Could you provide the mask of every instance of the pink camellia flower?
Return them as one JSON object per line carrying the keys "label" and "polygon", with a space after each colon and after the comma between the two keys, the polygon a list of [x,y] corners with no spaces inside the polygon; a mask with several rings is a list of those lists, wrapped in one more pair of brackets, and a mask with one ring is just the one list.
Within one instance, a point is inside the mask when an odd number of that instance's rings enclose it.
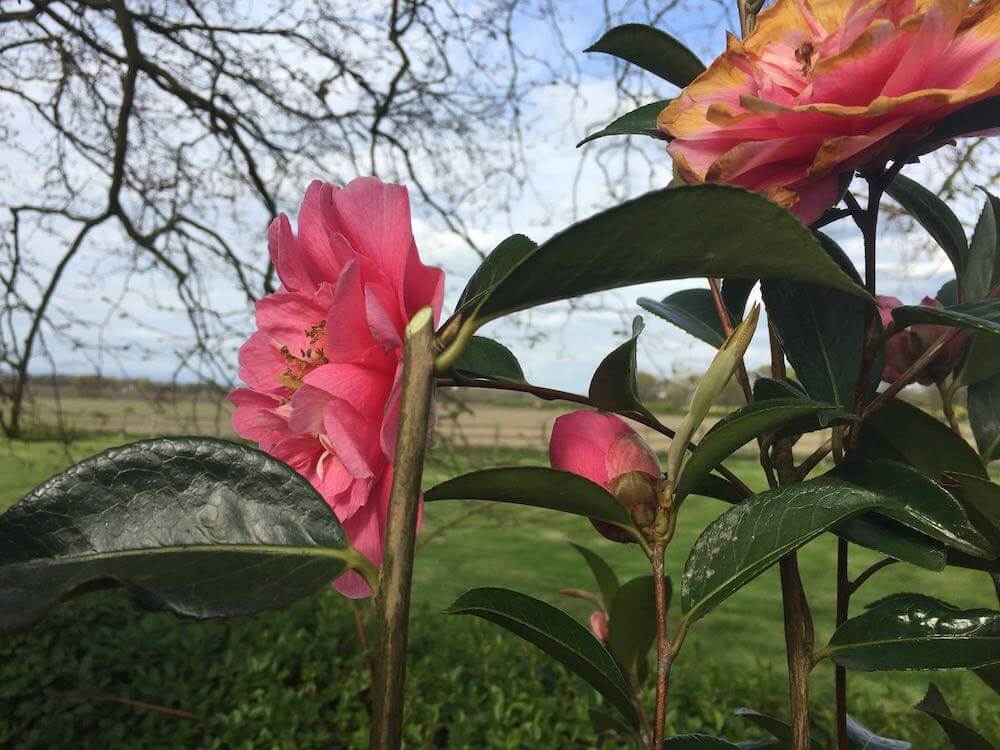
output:
{"label": "pink camellia flower", "polygon": [[[229,398],[236,406],[232,424],[238,435],[257,442],[262,450],[288,463],[314,485],[340,519],[352,544],[378,566],[381,560],[398,422],[404,329],[410,317],[426,305],[432,307],[436,324],[443,296],[443,271],[422,265],[412,234],[407,190],[402,186],[385,184],[375,178],[358,178],[341,189],[317,180],[309,185],[299,211],[297,236],[284,213],[273,221],[268,231],[269,251],[282,285],[278,291],[261,299],[256,306],[257,330],[239,350],[240,377],[249,387],[234,389]],[[334,585],[349,597],[367,596],[371,590],[357,573],[347,572]]]}
{"label": "pink camellia flower", "polygon": [[803,222],[810,223],[838,201],[841,178],[853,170],[880,166],[925,135],[940,119],[974,102],[1000,94],[1000,2],[996,0],[780,0],[758,17],[755,31],[744,40],[729,36],[726,51],[659,114],[658,127],[673,140],[668,148],[686,182],[715,182],[741,185],[761,193],[793,211]]}
{"label": "pink camellia flower", "polygon": [[591,630],[598,639],[605,642],[609,641],[609,621],[607,616],[604,611],[596,610],[590,615],[589,622]]}
{"label": "pink camellia flower", "polygon": [[[885,364],[882,379],[888,383],[893,383],[939,338],[955,329],[944,325],[923,324],[908,327],[892,336],[885,345]],[[943,346],[931,362],[916,379],[918,383],[929,385],[951,373],[961,356],[965,341],[960,334]],[[892,321],[892,311],[903,303],[896,297],[877,295],[882,326],[888,326]],[[925,306],[942,307],[941,302],[926,296],[920,303]]]}
{"label": "pink camellia flower", "polygon": [[[591,411],[578,411],[558,417],[553,426],[549,445],[550,464],[554,468],[575,473],[603,486],[616,495],[620,503],[628,510],[638,505],[656,506],[656,497],[652,489],[662,474],[656,455],[643,438],[625,422],[613,414]],[[591,520],[594,527],[605,537],[618,542],[633,541],[623,529],[604,522]],[[623,481],[636,472],[649,481],[642,483]]]}

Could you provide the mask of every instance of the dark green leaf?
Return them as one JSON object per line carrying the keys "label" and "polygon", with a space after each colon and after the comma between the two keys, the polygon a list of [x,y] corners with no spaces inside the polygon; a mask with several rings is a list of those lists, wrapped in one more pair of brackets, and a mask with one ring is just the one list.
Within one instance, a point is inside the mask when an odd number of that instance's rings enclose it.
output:
{"label": "dark green leaf", "polygon": [[501,588],[477,588],[464,593],[446,610],[446,614],[471,614],[495,623],[533,644],[557,660],[587,682],[624,716],[631,727],[638,726],[638,718],[625,677],[610,653],[587,629],[562,610],[525,594]]}
{"label": "dark green leaf", "polygon": [[1000,201],[984,190],[986,202],[978,220],[969,249],[969,257],[962,279],[965,301],[977,301],[983,299],[992,286],[995,268],[998,261],[998,211],[1000,211]]}
{"label": "dark green leaf", "polygon": [[910,750],[912,746],[909,742],[881,737],[874,734],[855,720],[852,716],[848,715],[847,720],[847,737],[849,750]]}
{"label": "dark green leaf", "polygon": [[919,223],[924,227],[935,241],[945,252],[951,261],[957,275],[962,277],[969,249],[965,233],[960,221],[946,204],[935,194],[915,181],[902,175],[897,175],[886,191]]}
{"label": "dark green leaf", "polygon": [[934,324],[982,331],[992,334],[1000,334],[1000,297],[965,303],[944,308],[919,305],[898,307],[893,310],[893,320],[899,328],[917,324]]}
{"label": "dark green leaf", "polygon": [[67,594],[97,581],[119,584],[145,606],[197,618],[245,615],[288,604],[328,585],[345,570],[345,560],[355,555],[336,517],[311,485],[286,465],[254,449],[221,440],[172,438],[145,441],[112,449],[79,464],[45,482],[0,517],[0,631],[28,625]]}
{"label": "dark green leaf", "polygon": [[[609,637],[611,650],[620,663],[628,670],[637,670],[639,665],[644,661],[656,637],[656,615],[654,581],[653,576],[642,576],[628,581],[619,588],[610,610],[609,625]],[[668,605],[671,591],[669,580],[666,580]]]}
{"label": "dark green leaf", "polygon": [[619,581],[614,571],[601,556],[589,549],[574,543],[570,544],[581,554],[589,567],[600,589],[605,610],[610,611],[614,600],[619,588]]}
{"label": "dark green leaf", "polygon": [[649,298],[639,298],[638,303],[641,307],[671,323],[698,339],[717,348],[725,342],[726,338],[710,289],[688,289],[676,292],[658,302]]}
{"label": "dark green leaf", "polygon": [[753,709],[740,707],[734,710],[734,715],[743,719],[773,736],[777,742],[775,747],[784,750],[791,750],[792,744],[792,729],[788,723],[775,717],[757,711]]}
{"label": "dark green leaf", "polygon": [[690,495],[694,495],[719,499],[731,504],[741,502],[745,496],[737,487],[727,480],[721,477],[714,475],[709,475],[703,479],[701,483],[690,492]]}
{"label": "dark green leaf", "polygon": [[1000,127],[1000,97],[993,97],[972,104],[962,108],[939,121],[931,133],[923,142],[929,150],[945,141],[959,137],[973,135],[982,131]]}
{"label": "dark green leaf", "polygon": [[1000,661],[1000,612],[986,609],[961,610],[934,598],[918,594],[898,594],[875,603],[863,614],[848,620],[836,630],[828,645],[820,652],[819,656],[829,656],[839,665],[859,671],[908,670],[974,668]]}
{"label": "dark green leaf", "polygon": [[681,88],[686,87],[706,68],[695,54],[675,38],[652,26],[632,23],[619,26],[608,31],[585,52],[602,52],[632,63]]}
{"label": "dark green leaf", "polygon": [[[799,380],[813,399],[853,410],[855,404],[857,379],[860,368],[868,310],[865,301],[826,286],[778,279],[767,279],[761,282],[762,294],[771,324]],[[849,274],[857,280],[856,274],[848,258],[838,246],[823,235],[817,235],[830,256]],[[871,389],[877,386],[882,364],[880,356],[873,369]]]}
{"label": "dark green leaf", "polygon": [[982,460],[986,463],[1000,458],[1000,374],[968,386],[967,401],[969,420]]}
{"label": "dark green leaf", "polygon": [[838,524],[833,528],[833,532],[845,540],[883,553],[889,557],[927,569],[939,571],[945,568],[947,559],[944,545],[897,523],[869,512],[848,519]]}
{"label": "dark green leaf", "polygon": [[865,421],[860,440],[860,454],[868,458],[886,458],[910,464],[932,479],[937,479],[946,471],[986,477],[986,471],[975,451],[944,424],[920,409],[899,399],[892,399]]}
{"label": "dark green leaf", "polygon": [[874,493],[829,477],[822,477],[804,482],[780,487],[756,495],[731,508],[710,524],[696,541],[686,563],[681,585],[681,600],[685,616],[693,620],[701,618],[722,601],[753,579],[786,554],[802,546],[837,523],[852,515],[878,506],[882,499]]}
{"label": "dark green leaf", "polygon": [[936,300],[946,307],[956,305],[960,303],[958,292],[958,282],[956,278],[944,283],[935,296]]}
{"label": "dark green leaf", "polygon": [[930,683],[927,692],[920,702],[915,705],[916,709],[928,715],[936,721],[951,741],[956,750],[995,750],[994,745],[977,732],[954,718],[943,696],[938,688],[934,683]]}
{"label": "dark green leaf", "polygon": [[632,737],[636,737],[636,730],[630,727],[616,714],[606,711],[599,707],[589,707],[588,712],[592,727],[597,735],[601,735],[609,733],[616,734],[626,738]]}
{"label": "dark green leaf", "polygon": [[480,500],[518,504],[570,513],[611,523],[631,529],[633,525],[628,514],[611,494],[601,486],[573,473],[542,467],[504,467],[476,471],[445,481],[424,493],[424,501],[455,500]]}
{"label": "dark green leaf", "polygon": [[883,496],[883,501],[875,512],[953,548],[971,555],[989,559],[993,557],[992,545],[970,522],[962,506],[953,496],[915,469],[900,463],[884,459],[872,461],[852,461],[836,467],[826,474]]}
{"label": "dark green leaf", "polygon": [[[855,422],[857,418],[853,413],[837,408],[827,408],[813,415],[792,421],[777,433],[778,437],[797,437],[807,433],[828,428],[832,425]],[[753,385],[755,401],[786,399],[798,399],[812,402],[798,384],[785,380],[780,381],[758,376]]]}
{"label": "dark green leaf", "polygon": [[1000,697],[1000,663],[998,663],[974,670],[974,673],[989,687]]}
{"label": "dark green leaf", "polygon": [[966,348],[966,352],[961,365],[955,376],[956,382],[960,385],[971,385],[994,376],[1000,373],[1000,337],[992,333],[977,331],[970,334],[970,341]]}
{"label": "dark green leaf", "polygon": [[663,750],[740,750],[740,746],[727,741],[723,739],[702,734],[683,734],[664,739]]}
{"label": "dark green leaf", "polygon": [[524,374],[515,356],[507,347],[489,338],[473,335],[455,366],[456,370],[465,376],[524,382]]}
{"label": "dark green leaf", "polygon": [[[529,240],[508,240],[480,267],[463,296],[459,309],[475,320],[475,325],[533,306],[595,292],[656,280],[729,275],[741,278],[781,278],[828,285],[867,300],[867,294],[828,257],[815,237],[786,210],[755,193],[740,188],[713,184],[698,184],[654,191],[594,215],[562,231],[532,252]],[[492,257],[511,242],[499,260]],[[734,224],[741,227],[739,234],[729,231]]]}
{"label": "dark green leaf", "polygon": [[594,406],[605,411],[618,413],[628,416],[653,418],[652,414],[642,405],[638,394],[636,353],[638,338],[644,327],[642,318],[638,316],[633,319],[631,337],[607,356],[599,365],[592,378],[589,389],[589,397]]}
{"label": "dark green leaf", "polygon": [[578,147],[601,137],[620,135],[644,135],[656,138],[664,138],[663,134],[657,129],[657,119],[660,112],[672,101],[668,99],[653,102],[642,106],[619,117],[603,129],[587,136],[577,144]]}
{"label": "dark green leaf", "polygon": [[829,405],[798,398],[794,399],[778,399],[755,402],[732,413],[715,425],[704,437],[685,463],[676,490],[675,496],[679,502],[697,487],[713,468],[738,449],[756,437],[779,429],[794,420],[830,409]]}
{"label": "dark green leaf", "polygon": [[722,281],[721,291],[724,302],[734,324],[742,321],[750,294],[757,281],[756,279],[727,278]]}
{"label": "dark green leaf", "polygon": [[953,473],[947,473],[942,481],[952,494],[959,499],[974,524],[992,544],[995,557],[1000,555],[1000,485],[979,477]]}
{"label": "dark green leaf", "polygon": [[463,291],[456,306],[456,313],[466,313],[474,310],[485,301],[499,283],[503,281],[523,260],[535,252],[539,245],[523,235],[515,234],[507,238],[494,248],[470,278]]}

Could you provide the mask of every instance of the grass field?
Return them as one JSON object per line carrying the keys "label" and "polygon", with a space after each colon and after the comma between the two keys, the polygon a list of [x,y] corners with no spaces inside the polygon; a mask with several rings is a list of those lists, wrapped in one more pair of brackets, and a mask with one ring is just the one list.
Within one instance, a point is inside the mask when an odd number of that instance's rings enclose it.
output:
{"label": "grass field", "polygon": [[[612,563],[622,581],[647,572],[645,559],[634,546],[613,544],[596,535],[585,520],[517,507],[447,502],[426,505],[415,577],[415,618],[439,618],[438,612],[468,588],[484,585],[504,586],[542,597],[585,619],[589,610],[576,600],[559,600],[559,587],[595,588],[585,565],[567,542],[571,540],[593,547]],[[784,669],[781,610],[776,570],[770,570],[730,599],[692,630],[676,670],[676,695],[699,673],[757,675],[761,685],[780,685]],[[933,678],[950,700],[955,713],[983,731],[1000,737],[1000,724],[995,697],[973,675],[964,673],[851,674],[850,681],[855,713],[874,729],[901,728],[918,749],[944,747],[937,728],[911,709]],[[15,501],[28,489],[68,464],[123,440],[94,437],[65,446],[53,441],[0,443],[0,511]],[[996,606],[991,583],[984,573],[953,570],[937,574],[898,564],[879,573],[858,593],[853,609],[896,591],[915,591],[935,595],[961,606]],[[822,537],[801,552],[801,567],[816,624],[819,646],[829,637],[834,617],[835,539]],[[475,466],[521,463],[544,463],[544,456],[534,451],[480,448],[434,454],[428,469],[428,485]],[[725,506],[697,497],[686,505],[667,561],[671,578],[678,580],[687,553],[696,536]],[[718,686],[721,713],[739,704],[782,710],[783,695],[731,694],[724,683]],[[829,716],[833,700],[832,668],[824,663],[818,667],[812,682],[814,704],[821,716]],[[752,487],[761,488],[764,480],[754,461],[736,458],[730,464]],[[852,547],[852,575],[877,559],[874,554]],[[732,689],[746,689],[747,682],[734,680]]]}

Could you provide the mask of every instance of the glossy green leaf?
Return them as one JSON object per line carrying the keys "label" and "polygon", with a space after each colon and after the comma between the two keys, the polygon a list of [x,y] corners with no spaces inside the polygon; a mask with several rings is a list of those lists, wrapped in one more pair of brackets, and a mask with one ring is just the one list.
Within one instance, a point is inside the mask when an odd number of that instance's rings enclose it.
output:
{"label": "glossy green leaf", "polygon": [[609,651],[582,625],[560,609],[525,594],[501,588],[478,588],[463,593],[444,613],[474,615],[495,623],[536,646],[557,660],[588,683],[622,714],[631,727],[638,726],[638,718],[625,677]]}
{"label": "glossy green leaf", "polygon": [[[712,184],[699,184],[653,191],[578,222],[533,250],[527,238],[507,240],[485,261],[462,296],[459,311],[477,326],[504,315],[550,302],[634,284],[669,279],[728,275],[741,278],[782,278],[828,285],[867,300],[869,295],[831,261],[814,236],[787,211],[759,195],[737,187]],[[729,231],[734,224],[741,226],[739,234]],[[502,258],[493,258],[502,250]]]}
{"label": "glossy green leaf", "polygon": [[930,570],[941,571],[946,566],[947,558],[944,545],[906,527],[872,512],[868,512],[845,520],[835,526],[832,531],[845,540],[873,550],[881,552],[889,557]]}
{"label": "glossy green leaf", "polygon": [[943,484],[962,504],[972,522],[992,544],[995,557],[1000,555],[1000,484],[979,477],[952,473],[948,473],[943,476]]}
{"label": "glossy green leaf", "polygon": [[785,555],[797,549],[847,517],[878,506],[881,500],[877,494],[829,477],[823,477],[780,487],[756,495],[729,509],[709,525],[696,541],[687,560],[681,582],[681,601],[685,616],[693,620],[703,617],[712,609]]}
{"label": "glossy green leaf", "polygon": [[[766,279],[761,282],[762,294],[771,324],[799,381],[813,399],[853,410],[855,403],[868,311],[867,302],[827,286],[780,279]],[[820,236],[823,245],[840,266],[857,279],[849,260],[840,248],[827,238]],[[875,389],[881,374],[882,360],[881,354],[873,367],[870,391]],[[881,325],[876,317],[876,324],[881,330]]]}
{"label": "glossy green leaf", "polygon": [[856,721],[852,716],[847,715],[847,737],[849,750],[911,750],[912,745],[908,742],[878,736]]}
{"label": "glossy green leaf", "polygon": [[489,338],[473,335],[454,368],[464,376],[521,382],[525,381],[524,374],[516,357],[507,347]]}
{"label": "glossy green leaf", "polygon": [[698,57],[679,41],[667,33],[648,25],[631,23],[615,27],[606,32],[599,40],[585,51],[605,53],[632,63],[681,88],[685,87],[706,69]]}
{"label": "glossy green leaf", "polygon": [[916,221],[922,225],[948,256],[957,274],[961,279],[969,250],[967,239],[961,223],[945,202],[932,192],[915,181],[900,174],[891,183],[887,191]]}
{"label": "glossy green leaf", "polygon": [[[833,425],[853,423],[858,419],[852,412],[839,408],[827,408],[813,415],[794,420],[777,432],[778,437],[797,437],[807,433],[828,428]],[[785,380],[776,380],[765,377],[759,377],[753,382],[754,401],[789,399],[798,399],[811,402],[804,390],[796,383]]]}
{"label": "glossy green leaf", "polygon": [[740,750],[741,746],[720,738],[702,734],[683,734],[664,739],[663,750]]}
{"label": "glossy green leaf", "polygon": [[953,496],[915,469],[897,462],[883,459],[871,461],[854,461],[842,464],[825,474],[881,495],[884,500],[875,512],[966,554],[989,559],[993,557],[992,545],[971,523],[962,506]]}
{"label": "glossy green leaf", "polygon": [[977,732],[954,718],[951,711],[939,689],[934,683],[930,683],[927,693],[915,706],[916,709],[926,714],[935,720],[948,737],[956,750],[996,750],[993,744]]}
{"label": "glossy green leaf", "polygon": [[689,493],[690,495],[707,497],[721,500],[730,504],[734,504],[742,501],[746,497],[737,487],[727,480],[717,475],[709,475],[702,480],[702,482]]}
{"label": "glossy green leaf", "polygon": [[934,324],[987,332],[991,334],[1000,334],[1000,297],[965,303],[944,308],[919,305],[898,307],[893,310],[893,320],[899,328],[917,324]]}
{"label": "glossy green leaf", "polygon": [[576,145],[579,147],[596,139],[609,136],[626,135],[643,135],[655,138],[664,138],[663,134],[657,129],[657,119],[660,112],[670,103],[670,99],[657,101],[644,105],[621,116],[616,119],[603,129],[587,136]]}
{"label": "glossy green leaf", "polygon": [[860,671],[892,671],[967,668],[976,668],[1000,661],[1000,612],[987,609],[959,609],[939,600],[919,594],[897,594],[875,603],[864,613],[848,620],[836,630],[829,643],[818,655],[828,657],[841,666]]}
{"label": "glossy green leaf", "polygon": [[952,279],[941,286],[934,298],[943,305],[947,307],[959,304],[958,285],[957,279]]}
{"label": "glossy green leaf", "polygon": [[637,340],[644,327],[641,317],[637,316],[633,320],[631,337],[605,357],[594,373],[589,388],[589,397],[593,405],[601,410],[625,415],[652,418],[653,416],[642,404],[638,394],[637,373]]}
{"label": "glossy green leaf", "polygon": [[198,619],[251,614],[288,604],[328,586],[358,554],[349,545],[340,524],[320,495],[287,465],[249,447],[220,440],[171,438],[143,441],[109,450],[50,478],[0,517],[0,631],[26,626],[67,595],[96,582],[121,586],[143,605]]}
{"label": "glossy green leaf", "polygon": [[974,670],[974,673],[989,687],[1000,697],[1000,663],[990,665]]}
{"label": "glossy green leaf", "polygon": [[639,298],[638,303],[641,307],[663,319],[702,341],[717,348],[723,344],[726,338],[710,289],[686,289],[669,295],[659,302],[645,297]]}
{"label": "glossy green leaf", "polygon": [[968,386],[1000,374],[1000,337],[991,332],[974,331],[969,334],[969,340],[963,360],[954,378],[958,384]]}
{"label": "glossy green leaf", "polygon": [[612,734],[619,735],[626,738],[635,738],[637,734],[636,730],[632,728],[627,724],[616,714],[605,710],[601,707],[592,706],[588,710],[588,715],[590,719],[592,728],[597,735]]}
{"label": "glossy green leaf", "polygon": [[[791,750],[792,742],[792,730],[790,725],[785,721],[749,708],[741,707],[733,711],[734,715],[761,729],[774,737],[776,741],[775,747],[784,750]],[[813,737],[814,744],[817,741]]]}
{"label": "glossy green leaf", "polygon": [[600,590],[605,610],[610,611],[614,600],[619,588],[619,582],[616,574],[610,566],[600,555],[586,547],[572,543],[570,544],[581,554],[591,571]]}
{"label": "glossy green leaf", "polygon": [[967,394],[967,404],[969,420],[982,460],[986,463],[1000,458],[1000,373],[992,377],[969,386]]}
{"label": "glossy green leaf", "polygon": [[695,489],[714,468],[735,451],[758,436],[775,431],[795,420],[829,409],[829,405],[801,399],[776,399],[755,402],[732,413],[715,425],[702,439],[685,464],[674,496],[680,501]]}
{"label": "glossy green leaf", "polygon": [[456,306],[456,313],[470,314],[487,299],[496,287],[500,283],[526,258],[536,252],[538,245],[524,235],[516,234],[505,239],[494,248],[469,279]]}
{"label": "glossy green leaf", "polygon": [[505,467],[475,471],[446,481],[425,492],[424,500],[428,502],[444,500],[480,500],[524,505],[569,513],[603,521],[631,529],[633,525],[627,513],[612,495],[601,486],[573,473],[542,467]]}
{"label": "glossy green leaf", "polygon": [[[628,581],[620,587],[611,606],[609,621],[609,639],[611,651],[619,662],[628,670],[637,670],[640,664],[644,662],[655,640],[657,632],[654,581],[653,576],[641,576]],[[666,580],[668,606],[671,590],[669,580]]]}
{"label": "glossy green leaf", "polygon": [[919,408],[897,398],[890,401],[866,420],[861,434],[860,445],[860,455],[869,458],[886,458],[910,464],[932,479],[937,479],[946,471],[986,477],[986,471],[976,452],[965,441],[950,430],[948,426]]}
{"label": "glossy green leaf", "polygon": [[969,251],[969,258],[961,280],[965,301],[977,301],[984,298],[992,286],[995,268],[1000,260],[998,256],[998,212],[1000,212],[1000,201],[984,190],[986,201],[975,228]]}

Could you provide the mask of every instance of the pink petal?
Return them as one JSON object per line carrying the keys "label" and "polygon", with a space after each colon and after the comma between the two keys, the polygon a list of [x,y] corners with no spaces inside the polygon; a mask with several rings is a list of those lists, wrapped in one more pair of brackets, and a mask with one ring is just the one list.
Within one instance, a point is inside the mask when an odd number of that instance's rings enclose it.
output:
{"label": "pink petal", "polygon": [[305,376],[303,384],[322,390],[331,396],[343,400],[348,403],[366,419],[380,422],[392,385],[393,371],[360,364],[332,362],[317,368]]}
{"label": "pink petal", "polygon": [[403,368],[401,362],[397,367],[385,410],[380,435],[380,444],[383,453],[390,461],[394,461],[399,425]]}
{"label": "pink petal", "polygon": [[[383,550],[384,530],[380,522],[378,509],[375,504],[370,504],[342,523],[351,545],[360,551],[376,566],[381,564]],[[359,573],[348,571],[335,580],[333,585],[340,593],[349,598],[363,598],[371,596],[371,589]]]}
{"label": "pink petal", "polygon": [[402,348],[403,342],[403,335],[404,325],[400,316],[401,311],[397,297],[393,292],[382,284],[368,283],[364,287],[366,318],[372,335],[385,351]]}
{"label": "pink petal", "polygon": [[408,249],[413,243],[408,195],[405,187],[383,183],[375,177],[355,178],[333,196],[334,208],[331,228],[343,234],[355,250],[373,260],[387,281],[394,286],[401,287]]}
{"label": "pink petal", "polygon": [[661,473],[658,459],[652,449],[638,433],[632,432],[622,432],[615,436],[606,454],[606,473],[610,480],[633,471],[643,472],[657,478]]}
{"label": "pink petal", "polygon": [[268,229],[268,243],[269,253],[278,275],[287,290],[309,293],[315,289],[315,285],[309,275],[304,265],[297,238],[293,234],[289,220],[285,214],[280,214],[272,222]]}
{"label": "pink petal", "polygon": [[362,360],[370,353],[375,344],[365,313],[365,298],[359,262],[351,261],[345,266],[337,285],[326,317],[327,343],[325,353],[332,361],[347,362]]}
{"label": "pink petal", "polygon": [[426,266],[420,260],[416,247],[414,245],[408,254],[406,265],[403,291],[404,309],[405,315],[408,321],[419,310],[428,305],[432,307],[435,325],[440,317],[443,300],[444,288],[444,273],[440,268]]}
{"label": "pink petal", "polygon": [[278,347],[266,333],[258,331],[254,333],[240,349],[239,354],[240,371],[238,376],[253,389],[267,393],[280,394],[288,391],[278,380],[278,376],[287,369],[287,365]]}
{"label": "pink petal", "polygon": [[613,441],[619,434],[635,432],[624,421],[612,414],[590,411],[578,411],[558,417],[553,426],[549,445],[550,464],[554,468],[578,474],[596,483],[606,486],[609,481],[607,462],[607,455]]}
{"label": "pink petal", "polygon": [[264,296],[256,303],[255,316],[259,329],[280,344],[288,347],[292,354],[296,356],[313,345],[309,336],[309,330],[325,321],[327,309],[321,303],[321,297],[294,293],[279,293]]}
{"label": "pink petal", "polygon": [[335,398],[324,409],[324,421],[325,435],[332,446],[336,455],[348,472],[357,479],[364,479],[374,476],[374,469],[371,459],[377,433],[371,424],[347,402]]}
{"label": "pink petal", "polygon": [[316,434],[324,431],[323,418],[324,409],[332,397],[327,391],[305,383],[293,394],[290,404],[289,428],[295,433],[306,434]]}

